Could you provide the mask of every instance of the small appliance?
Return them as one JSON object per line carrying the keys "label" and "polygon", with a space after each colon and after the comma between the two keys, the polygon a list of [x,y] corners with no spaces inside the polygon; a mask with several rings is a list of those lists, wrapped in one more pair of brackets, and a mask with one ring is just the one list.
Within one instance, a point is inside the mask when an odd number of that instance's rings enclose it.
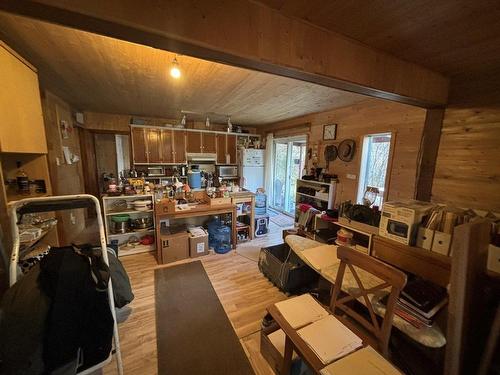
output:
{"label": "small appliance", "polygon": [[435,205],[428,202],[410,200],[408,201],[401,201],[387,202],[383,204],[382,213],[379,226],[379,235],[410,246],[414,245],[418,228],[423,219]]}
{"label": "small appliance", "polygon": [[161,166],[155,166],[153,167],[148,167],[147,170],[147,175],[152,177],[157,176],[163,176],[165,175],[165,171],[163,167]]}
{"label": "small appliance", "polygon": [[226,177],[237,177],[238,175],[238,167],[236,166],[229,166],[217,165],[216,168],[218,176],[223,178]]}

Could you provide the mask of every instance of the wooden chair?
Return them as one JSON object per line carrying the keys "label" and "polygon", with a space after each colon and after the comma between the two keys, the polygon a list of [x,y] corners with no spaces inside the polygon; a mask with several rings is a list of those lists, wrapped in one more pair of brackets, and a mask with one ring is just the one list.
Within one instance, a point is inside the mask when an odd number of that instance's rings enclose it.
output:
{"label": "wooden chair", "polygon": [[[330,306],[332,313],[344,324],[361,338],[387,358],[388,354],[388,345],[391,331],[395,305],[401,291],[406,283],[406,275],[402,272],[377,259],[347,247],[337,247],[337,257],[341,260],[337,274]],[[373,293],[390,287],[389,297],[387,301],[385,315],[377,316],[374,311],[370,298]],[[355,291],[350,291],[345,295],[341,295],[342,285],[347,267],[349,269],[359,289]],[[371,274],[382,280],[382,283],[367,289],[363,284],[356,267]],[[368,310],[369,319],[353,309],[348,303],[357,301],[360,297]]]}

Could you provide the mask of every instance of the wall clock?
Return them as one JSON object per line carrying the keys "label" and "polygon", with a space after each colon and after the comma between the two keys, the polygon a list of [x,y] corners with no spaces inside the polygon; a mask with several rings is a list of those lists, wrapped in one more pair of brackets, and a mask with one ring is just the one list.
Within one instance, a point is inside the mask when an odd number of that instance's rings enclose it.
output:
{"label": "wall clock", "polygon": [[323,132],[323,140],[335,140],[336,138],[336,134],[337,124],[326,124],[328,125],[324,125]]}

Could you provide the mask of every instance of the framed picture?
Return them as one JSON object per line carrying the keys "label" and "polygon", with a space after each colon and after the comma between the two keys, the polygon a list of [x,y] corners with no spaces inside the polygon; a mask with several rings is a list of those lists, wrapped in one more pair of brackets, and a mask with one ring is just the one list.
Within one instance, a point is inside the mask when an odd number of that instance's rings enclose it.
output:
{"label": "framed picture", "polygon": [[323,140],[335,140],[336,138],[336,136],[337,124],[326,124],[328,125],[324,125],[323,132]]}

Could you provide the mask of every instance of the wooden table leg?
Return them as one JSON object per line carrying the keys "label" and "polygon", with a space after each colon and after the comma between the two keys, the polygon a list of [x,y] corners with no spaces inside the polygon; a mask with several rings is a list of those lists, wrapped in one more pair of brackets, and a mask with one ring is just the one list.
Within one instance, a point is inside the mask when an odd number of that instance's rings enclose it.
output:
{"label": "wooden table leg", "polygon": [[233,249],[236,249],[237,241],[237,232],[236,228],[237,214],[237,210],[235,205],[232,212],[231,224],[232,222],[232,245]]}
{"label": "wooden table leg", "polygon": [[281,371],[281,375],[289,375],[291,370],[292,357],[293,353],[293,345],[291,340],[287,335],[285,341],[284,358],[283,363]]}

